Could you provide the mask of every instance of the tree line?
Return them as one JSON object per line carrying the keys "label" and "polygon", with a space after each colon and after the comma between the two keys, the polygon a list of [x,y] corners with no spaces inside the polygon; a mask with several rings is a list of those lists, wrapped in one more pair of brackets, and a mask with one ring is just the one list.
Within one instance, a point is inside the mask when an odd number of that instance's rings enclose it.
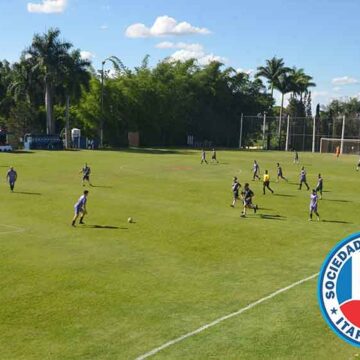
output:
{"label": "tree line", "polygon": [[[183,62],[164,59],[153,67],[149,67],[149,56],[145,57],[140,65],[131,70],[114,56],[108,58],[115,69],[109,73],[103,70],[96,71],[88,60],[82,59],[80,49],[75,49],[71,43],[61,40],[59,29],[51,29],[43,34],[35,34],[31,44],[22,53],[18,62],[11,64],[5,60],[0,62],[0,125],[20,137],[27,133],[59,134],[69,122],[71,127],[80,127],[88,137],[98,138],[102,124],[104,129],[104,143],[110,146],[127,146],[127,135],[129,131],[139,132],[142,145],[180,146],[186,144],[187,135],[193,135],[198,142],[210,141],[217,146],[233,147],[238,145],[241,114],[261,114],[265,112],[270,116],[283,116],[285,112],[295,116],[311,115],[311,87],[316,86],[304,70],[285,66],[283,59],[274,57],[258,68],[254,77],[215,61],[201,67],[195,59]],[[275,107],[274,89],[283,94],[280,108]],[[284,110],[284,96],[291,93],[289,106]],[[244,132],[249,124],[244,123]]]}

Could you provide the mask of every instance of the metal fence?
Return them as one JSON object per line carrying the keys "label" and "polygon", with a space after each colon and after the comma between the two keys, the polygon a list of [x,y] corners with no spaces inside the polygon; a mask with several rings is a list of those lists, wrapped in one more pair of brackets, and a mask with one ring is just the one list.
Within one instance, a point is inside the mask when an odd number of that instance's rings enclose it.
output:
{"label": "metal fence", "polygon": [[[360,116],[350,116],[340,115],[329,118],[323,117],[299,117],[283,116],[280,120],[280,117],[270,117],[265,114],[260,114],[256,116],[241,116],[239,139],[239,148],[243,148],[273,150],[284,150],[311,151],[316,152],[320,151],[321,139],[323,138],[335,140],[328,142],[335,144],[337,139],[342,153],[352,152],[356,153],[358,148],[356,140],[360,140]],[[334,146],[329,146],[327,151],[332,152]],[[347,140],[352,140],[354,144]],[[323,151],[327,150],[323,147]]]}

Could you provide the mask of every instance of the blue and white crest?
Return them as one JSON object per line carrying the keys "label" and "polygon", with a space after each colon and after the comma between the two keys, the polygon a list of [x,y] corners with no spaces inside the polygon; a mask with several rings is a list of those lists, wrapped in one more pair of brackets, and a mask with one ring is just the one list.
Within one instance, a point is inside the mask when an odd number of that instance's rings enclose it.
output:
{"label": "blue and white crest", "polygon": [[348,237],[342,241],[330,252],[323,265],[319,276],[318,289],[318,297],[321,310],[324,317],[332,330],[339,336],[350,344],[360,347],[360,233],[356,233]]}

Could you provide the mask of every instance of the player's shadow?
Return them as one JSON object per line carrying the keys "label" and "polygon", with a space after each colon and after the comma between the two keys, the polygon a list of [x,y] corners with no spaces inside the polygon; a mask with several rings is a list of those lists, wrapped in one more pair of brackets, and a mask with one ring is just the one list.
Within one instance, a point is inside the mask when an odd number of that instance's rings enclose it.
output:
{"label": "player's shadow", "polygon": [[260,218],[262,219],[269,220],[284,220],[287,218],[285,217],[280,215],[268,214],[260,214]]}
{"label": "player's shadow", "polygon": [[96,185],[89,185],[93,188],[105,188],[112,189],[113,187],[112,186],[108,186]]}
{"label": "player's shadow", "polygon": [[353,202],[349,200],[339,199],[324,199],[322,200],[334,202],[348,203]]}
{"label": "player's shadow", "polygon": [[42,195],[41,193],[33,192],[16,191],[15,191],[13,192],[16,194],[27,195],[31,195],[38,196]]}
{"label": "player's shadow", "polygon": [[322,222],[328,223],[343,224],[353,224],[353,223],[345,221],[335,220],[322,220]]}
{"label": "player's shadow", "polygon": [[287,197],[295,197],[295,195],[283,194],[275,193],[274,196]]}
{"label": "player's shadow", "polygon": [[85,225],[86,228],[99,229],[117,230],[119,229],[123,230],[127,230],[129,228],[121,228],[117,226],[105,225],[100,225],[96,224],[94,225]]}

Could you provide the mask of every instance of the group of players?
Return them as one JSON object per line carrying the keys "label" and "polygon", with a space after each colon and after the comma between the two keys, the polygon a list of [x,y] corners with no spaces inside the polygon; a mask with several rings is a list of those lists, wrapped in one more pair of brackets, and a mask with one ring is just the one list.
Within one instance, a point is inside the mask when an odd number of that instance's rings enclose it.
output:
{"label": "group of players", "polygon": [[[256,213],[258,209],[258,205],[254,204],[253,203],[254,192],[250,188],[249,183],[245,183],[243,190],[240,192],[241,185],[236,176],[233,179],[232,187],[233,199],[231,207],[235,207],[236,202],[240,199],[242,200],[243,206],[241,217],[246,217],[247,209],[253,209],[254,213]],[[323,179],[320,173],[318,176],[317,187],[311,191],[310,197],[309,216],[309,221],[312,221],[313,214],[317,215],[317,220],[320,221],[320,216],[318,212],[318,200],[322,199],[323,187]],[[266,189],[273,194],[274,192],[270,185],[270,176],[268,170],[265,170],[263,176],[263,194],[266,195]],[[306,171],[304,165],[301,169],[299,177],[299,185],[298,189],[301,190],[304,183],[308,191],[310,188],[307,182]],[[260,175],[260,166],[255,159],[253,166],[253,176],[252,180],[261,180]],[[277,183],[282,179],[288,183],[288,179],[284,176],[282,168],[279,163],[276,164],[277,174]],[[299,157],[296,151],[294,153],[294,163],[299,164]]]}
{"label": "group of players", "polygon": [[[237,177],[234,176],[232,186],[233,199],[231,207],[235,207],[237,201],[241,199],[243,204],[243,209],[240,217],[246,217],[247,209],[252,209],[256,213],[259,205],[253,204],[254,193],[251,189],[249,183],[245,183],[241,193],[240,191],[241,185],[239,182]],[[311,221],[314,213],[317,217],[317,220],[320,221],[320,216],[318,212],[318,200],[322,199],[323,189],[323,179],[320,173],[318,176],[317,187],[313,189],[310,195],[309,217],[309,221]],[[79,224],[84,224],[84,217],[87,213],[86,206],[89,191],[85,190],[74,206],[75,213],[72,222],[72,226],[76,227],[76,222],[79,218]],[[10,167],[7,173],[6,178],[12,193],[14,190],[18,176],[16,170],[12,167]],[[83,187],[87,183],[91,186],[90,178],[91,170],[87,163],[81,170],[82,176],[82,183]],[[263,176],[263,194],[266,195],[266,189],[273,194],[274,192],[270,185],[270,176],[268,170],[265,170]],[[307,174],[304,166],[302,166],[299,177],[299,185],[298,189],[301,190],[303,184],[306,186],[307,190],[311,190],[307,182]],[[253,174],[252,181],[260,180],[260,167],[256,160],[254,160],[253,167]],[[279,163],[276,164],[277,178],[277,183],[281,180],[288,182],[288,179],[284,176],[282,168]],[[205,150],[202,150],[201,157],[201,164],[208,164]],[[211,162],[218,163],[216,150],[212,148],[212,155]],[[299,165],[299,156],[296,150],[294,153],[294,163]],[[360,167],[360,159],[355,170],[359,171]]]}

